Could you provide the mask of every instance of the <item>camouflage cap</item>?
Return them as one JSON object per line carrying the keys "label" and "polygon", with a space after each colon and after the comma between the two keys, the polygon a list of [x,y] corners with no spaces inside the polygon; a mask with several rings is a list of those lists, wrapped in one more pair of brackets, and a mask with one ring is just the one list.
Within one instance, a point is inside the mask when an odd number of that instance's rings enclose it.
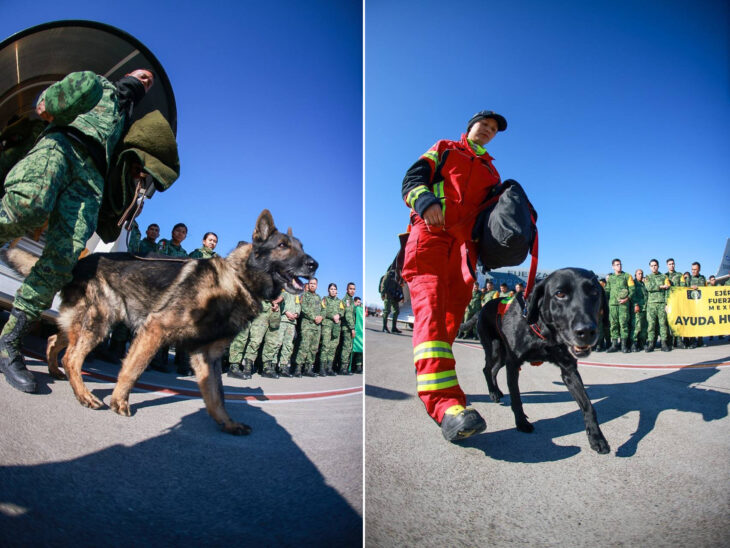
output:
{"label": "camouflage cap", "polygon": [[103,94],[103,87],[96,74],[90,71],[72,72],[62,80],[48,87],[41,96],[39,100],[45,100],[45,110],[54,117],[53,122],[58,125],[68,125],[80,114],[90,111],[99,101]]}

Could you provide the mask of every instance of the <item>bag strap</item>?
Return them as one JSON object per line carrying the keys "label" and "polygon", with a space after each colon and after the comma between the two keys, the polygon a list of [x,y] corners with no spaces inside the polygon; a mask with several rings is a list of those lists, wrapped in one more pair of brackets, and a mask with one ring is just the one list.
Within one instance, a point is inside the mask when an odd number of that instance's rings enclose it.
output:
{"label": "bag strap", "polygon": [[531,220],[535,231],[533,243],[530,253],[531,253],[531,264],[527,282],[524,294],[525,301],[534,287],[538,262],[538,232],[536,222],[536,215],[531,213]]}

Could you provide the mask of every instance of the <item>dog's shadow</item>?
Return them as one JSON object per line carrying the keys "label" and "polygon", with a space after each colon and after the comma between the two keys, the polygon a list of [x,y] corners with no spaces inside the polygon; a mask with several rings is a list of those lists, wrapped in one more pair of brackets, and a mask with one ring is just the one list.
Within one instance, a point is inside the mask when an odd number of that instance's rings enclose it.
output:
{"label": "dog's shadow", "polygon": [[[640,413],[637,429],[614,451],[617,457],[630,457],[635,454],[641,441],[654,430],[658,417],[662,411],[673,410],[700,414],[705,422],[727,418],[730,394],[694,385],[705,382],[718,372],[718,368],[689,368],[682,369],[663,375],[634,382],[586,385],[586,390],[594,405],[599,424],[606,423],[634,411]],[[539,462],[559,460],[573,456],[582,449],[590,451],[587,440],[581,447],[561,446],[553,442],[557,438],[585,431],[583,415],[576,405],[575,411],[557,417],[539,420],[533,423],[535,430],[531,435],[522,433],[513,428],[467,439],[462,444],[481,449],[489,456],[496,459],[514,462]],[[561,382],[554,382],[560,389],[554,392],[527,392],[520,394],[529,417],[531,405],[575,401]],[[471,402],[490,401],[488,394],[470,396]],[[511,414],[508,393],[501,401],[501,407]],[[618,440],[608,440],[613,447]]]}

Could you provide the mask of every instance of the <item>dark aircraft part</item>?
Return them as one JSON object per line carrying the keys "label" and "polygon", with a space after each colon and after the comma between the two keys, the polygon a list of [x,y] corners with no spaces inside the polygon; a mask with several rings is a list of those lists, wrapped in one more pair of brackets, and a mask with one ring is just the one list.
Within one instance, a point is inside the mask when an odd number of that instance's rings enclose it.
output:
{"label": "dark aircraft part", "polygon": [[13,116],[35,116],[35,102],[40,93],[50,85],[74,71],[91,70],[113,82],[135,69],[149,69],[155,76],[155,83],[142,102],[135,108],[133,121],[154,110],[160,110],[176,135],[176,106],[174,94],[169,80],[162,66],[154,55],[136,38],[113,26],[92,21],[74,20],[65,20],[46,23],[20,31],[0,43],[0,132]]}

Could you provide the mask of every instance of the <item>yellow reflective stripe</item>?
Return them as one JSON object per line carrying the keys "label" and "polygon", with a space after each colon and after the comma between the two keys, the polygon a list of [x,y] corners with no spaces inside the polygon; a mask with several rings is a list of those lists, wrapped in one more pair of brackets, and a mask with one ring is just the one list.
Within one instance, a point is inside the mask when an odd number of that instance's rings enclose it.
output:
{"label": "yellow reflective stripe", "polygon": [[430,150],[428,151],[422,155],[422,158],[425,158],[431,160],[434,164],[438,164],[438,155],[436,151]]}
{"label": "yellow reflective stripe", "polygon": [[441,201],[442,212],[445,217],[446,204],[444,190],[444,181],[440,181],[434,185],[434,193],[437,198]]}
{"label": "yellow reflective stripe", "polygon": [[441,358],[454,359],[450,343],[442,341],[427,341],[418,345],[414,349],[414,363],[421,359],[434,358]]}
{"label": "yellow reflective stripe", "polygon": [[436,373],[417,375],[417,391],[423,391],[436,390],[458,386],[458,382],[455,370],[449,370]]}
{"label": "yellow reflective stripe", "polygon": [[455,370],[449,370],[433,373],[428,373],[417,375],[417,380],[419,383],[423,381],[428,381],[442,379],[451,377],[455,377],[456,373]]}
{"label": "yellow reflective stripe", "polygon": [[428,187],[424,185],[419,185],[413,189],[409,192],[406,198],[406,204],[411,207],[413,207],[413,204],[421,194],[428,191]]}

